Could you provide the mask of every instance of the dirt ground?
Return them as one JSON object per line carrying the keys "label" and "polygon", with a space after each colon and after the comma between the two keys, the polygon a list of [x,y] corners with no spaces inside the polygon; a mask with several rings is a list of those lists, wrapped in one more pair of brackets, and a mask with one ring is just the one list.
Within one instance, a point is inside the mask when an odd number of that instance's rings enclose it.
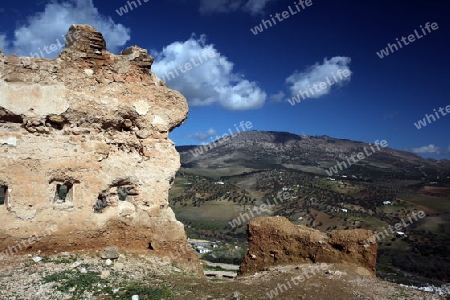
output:
{"label": "dirt ground", "polygon": [[251,275],[229,279],[199,277],[194,272],[186,271],[176,264],[142,253],[121,252],[120,257],[110,262],[101,259],[97,253],[69,252],[50,255],[39,253],[10,257],[0,260],[0,299],[16,300],[21,299],[96,299],[130,299],[134,295],[139,295],[139,299],[200,299],[204,300],[221,299],[319,299],[345,300],[350,299],[371,299],[375,300],[396,299],[446,299],[439,295],[400,286],[393,283],[385,282],[371,276],[365,276],[366,270],[343,264],[313,264],[278,266]]}

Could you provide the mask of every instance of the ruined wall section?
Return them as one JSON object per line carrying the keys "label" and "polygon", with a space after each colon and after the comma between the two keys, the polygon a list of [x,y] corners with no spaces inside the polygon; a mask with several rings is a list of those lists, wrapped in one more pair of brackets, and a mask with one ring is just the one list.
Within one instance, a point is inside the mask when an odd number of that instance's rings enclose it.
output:
{"label": "ruined wall section", "polygon": [[[58,231],[46,240],[48,248],[67,248],[100,247],[112,240],[136,249],[147,249],[150,242],[155,250],[169,250],[186,240],[183,225],[175,219],[174,213],[168,205],[168,191],[180,164],[174,145],[168,138],[168,133],[187,119],[188,107],[185,98],[178,92],[167,88],[150,69],[153,60],[144,49],[133,46],[116,55],[107,52],[104,38],[93,27],[85,25],[73,25],[67,35],[66,49],[54,60],[0,55],[0,198],[4,192],[4,203],[0,205],[0,217],[2,224],[0,231],[0,245],[4,247],[15,238],[23,238],[56,224]],[[45,247],[45,241],[41,241],[41,247]]]}
{"label": "ruined wall section", "polygon": [[305,226],[292,224],[286,217],[275,216],[277,217],[258,217],[251,220],[247,227],[249,245],[248,250],[240,266],[239,274],[246,275],[261,271],[271,266],[311,263],[344,263],[354,266],[360,274],[375,276],[378,244],[375,235],[371,231],[362,229],[348,230],[336,230],[326,233]]}

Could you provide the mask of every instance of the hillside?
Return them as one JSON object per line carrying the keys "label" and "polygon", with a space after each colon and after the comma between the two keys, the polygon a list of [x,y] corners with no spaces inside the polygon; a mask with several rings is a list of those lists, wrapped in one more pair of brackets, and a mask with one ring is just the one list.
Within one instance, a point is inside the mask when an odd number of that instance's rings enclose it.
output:
{"label": "hillside", "polygon": [[[180,153],[183,167],[188,168],[210,169],[215,168],[230,171],[234,174],[240,171],[235,169],[238,165],[241,169],[267,169],[282,168],[291,169],[326,175],[326,170],[343,161],[351,167],[339,170],[342,175],[346,174],[379,179],[391,178],[412,179],[421,179],[425,177],[429,179],[436,179],[439,175],[442,179],[450,175],[450,160],[439,160],[425,159],[413,153],[374,145],[375,141],[371,144],[362,142],[333,138],[326,136],[302,136],[284,132],[249,131],[237,134],[227,139],[223,139],[207,145],[193,146],[180,146],[176,148]],[[357,154],[361,152],[365,155],[363,159],[358,159]],[[355,159],[350,159],[353,153]]]}
{"label": "hillside", "polygon": [[[181,155],[182,164],[168,198],[178,219],[184,223],[189,237],[196,237],[237,243],[243,251],[213,251],[214,256],[206,254],[205,258],[218,262],[239,263],[245,250],[247,236],[246,225],[253,217],[280,215],[288,218],[292,223],[306,226],[328,232],[337,229],[368,229],[379,233],[379,246],[377,266],[377,276],[390,281],[419,285],[433,284],[437,286],[450,281],[450,260],[447,254],[450,249],[450,161],[426,159],[409,152],[375,146],[372,154],[331,175],[326,173],[339,162],[346,161],[353,154],[367,151],[370,155],[370,144],[322,136],[316,137],[303,136],[287,133],[251,131],[239,134],[208,149],[200,155],[194,146],[177,147]],[[258,210],[264,204],[270,204],[268,210]],[[423,218],[416,217],[420,211]]]}
{"label": "hillside", "polygon": [[[0,263],[1,274],[0,279],[0,299],[28,299],[32,300],[49,299],[94,299],[98,300],[129,299],[162,299],[248,300],[259,299],[332,299],[336,300],[359,299],[383,300],[388,299],[432,299],[441,300],[446,298],[438,295],[401,286],[364,275],[356,268],[341,264],[321,264],[318,269],[314,264],[294,265],[273,267],[254,275],[244,276],[233,280],[221,278],[206,279],[184,272],[175,264],[164,263],[156,258],[144,253],[140,255],[124,253],[109,266],[97,256],[84,253],[64,253],[43,256],[41,262],[36,263],[26,256],[17,256],[14,261],[17,272],[12,273],[4,272],[4,266]],[[295,279],[308,275],[300,281]]]}

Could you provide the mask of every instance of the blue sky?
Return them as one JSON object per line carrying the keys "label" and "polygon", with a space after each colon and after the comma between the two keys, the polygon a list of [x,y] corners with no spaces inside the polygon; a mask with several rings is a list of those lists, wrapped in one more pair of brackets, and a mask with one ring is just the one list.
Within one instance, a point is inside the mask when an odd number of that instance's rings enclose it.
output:
{"label": "blue sky", "polygon": [[[104,34],[110,51],[117,53],[126,47],[135,44],[148,49],[156,59],[152,70],[165,80],[169,86],[182,92],[189,101],[190,111],[188,120],[169,135],[177,145],[200,144],[234,129],[234,124],[251,121],[254,130],[286,131],[297,134],[321,135],[367,142],[387,140],[389,147],[416,152],[425,157],[450,158],[450,115],[444,117],[446,106],[450,105],[450,94],[447,85],[450,80],[448,53],[450,20],[447,12],[450,5],[441,0],[417,1],[384,0],[372,1],[350,0],[313,0],[302,3],[286,0],[190,0],[134,1],[136,5],[120,0],[65,0],[45,1],[14,0],[0,4],[0,47],[7,54],[16,53],[27,56],[52,43],[66,33],[72,23],[87,23],[94,26]],[[436,116],[419,129],[414,124],[441,107],[443,112]],[[178,71],[179,76],[167,77],[170,71],[189,62],[192,70]],[[291,106],[290,101],[302,92],[305,98]],[[406,37],[397,50],[391,45],[392,51],[386,47]],[[257,35],[252,32],[266,20],[267,29],[263,26]],[[380,59],[378,54],[383,48],[390,54]],[[427,22],[436,24],[434,28],[424,29]],[[413,42],[407,41],[410,34],[416,35]],[[55,57],[57,52],[45,56]]]}

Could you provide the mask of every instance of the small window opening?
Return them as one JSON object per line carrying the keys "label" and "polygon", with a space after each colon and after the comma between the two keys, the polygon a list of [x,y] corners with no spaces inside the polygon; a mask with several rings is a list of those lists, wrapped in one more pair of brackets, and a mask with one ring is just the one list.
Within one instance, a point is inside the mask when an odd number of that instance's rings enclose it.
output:
{"label": "small window opening", "polygon": [[151,242],[149,242],[148,245],[148,249],[153,250],[154,250],[154,248]]}
{"label": "small window opening", "polygon": [[7,204],[8,198],[7,200],[8,196],[8,187],[3,185],[4,186],[0,186],[0,205],[4,205]]}
{"label": "small window opening", "polygon": [[56,189],[55,201],[60,202],[65,202],[72,201],[73,199],[73,185],[69,183],[66,183],[62,184],[57,184]]}
{"label": "small window opening", "polygon": [[57,187],[57,191],[59,200],[61,200],[65,201],[68,191],[69,190],[67,185],[59,185],[58,183]]}
{"label": "small window opening", "polygon": [[97,213],[102,213],[104,208],[107,207],[107,200],[105,195],[103,194],[99,194],[99,195],[96,202],[94,206],[94,212]]}
{"label": "small window opening", "polygon": [[119,201],[129,201],[134,204],[134,200],[133,196],[138,196],[139,194],[138,189],[136,185],[129,182],[124,182],[123,180],[115,182],[106,189],[101,192],[98,196],[93,206],[94,212],[97,213],[102,213],[104,209],[111,206],[116,207]]}
{"label": "small window opening", "polygon": [[126,201],[127,197],[129,196],[131,187],[129,187],[119,186],[117,190],[119,200],[122,201]]}

